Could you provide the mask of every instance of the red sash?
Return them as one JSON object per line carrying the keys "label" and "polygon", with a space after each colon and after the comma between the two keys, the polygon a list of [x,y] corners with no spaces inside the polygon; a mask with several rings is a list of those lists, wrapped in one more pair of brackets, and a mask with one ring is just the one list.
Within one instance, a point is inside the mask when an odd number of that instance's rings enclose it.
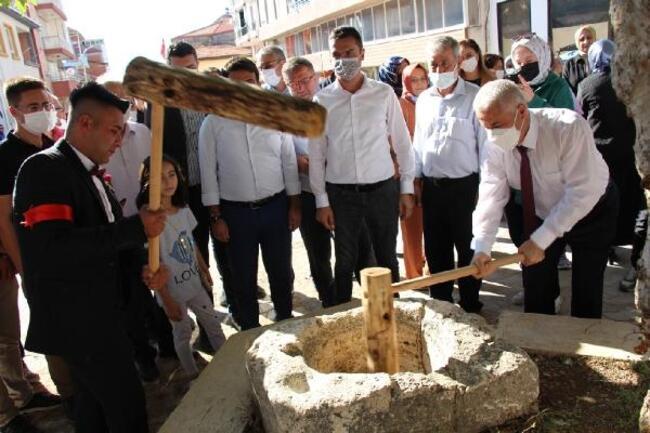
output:
{"label": "red sash", "polygon": [[27,228],[31,228],[42,222],[57,220],[63,220],[71,222],[73,221],[73,210],[71,206],[62,204],[44,204],[38,206],[32,207],[23,214],[24,220],[21,224]]}

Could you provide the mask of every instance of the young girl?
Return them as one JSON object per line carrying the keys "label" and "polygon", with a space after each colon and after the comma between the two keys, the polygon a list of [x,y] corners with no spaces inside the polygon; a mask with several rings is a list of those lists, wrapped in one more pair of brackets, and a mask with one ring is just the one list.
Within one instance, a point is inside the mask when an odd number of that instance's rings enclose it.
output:
{"label": "young girl", "polygon": [[[188,315],[188,309],[194,313],[198,321],[205,329],[213,349],[217,350],[225,340],[217,314],[204,286],[211,287],[212,283],[207,266],[195,244],[192,232],[198,223],[187,204],[187,185],[177,162],[167,156],[163,156],[161,191],[161,207],[167,214],[165,229],[160,237],[160,252],[161,260],[169,269],[170,276],[167,286],[157,291],[156,296],[159,302],[163,306],[172,326],[175,348],[181,364],[186,373],[192,377],[198,376],[198,371],[193,355],[190,343],[192,333],[191,320]],[[140,179],[141,188],[138,198],[138,208],[148,202],[150,169],[150,160],[148,157],[143,163]]]}

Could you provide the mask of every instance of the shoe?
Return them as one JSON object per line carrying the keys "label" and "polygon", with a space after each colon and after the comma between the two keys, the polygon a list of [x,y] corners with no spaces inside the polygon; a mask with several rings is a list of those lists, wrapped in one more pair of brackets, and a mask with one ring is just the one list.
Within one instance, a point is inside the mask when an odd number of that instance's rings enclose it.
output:
{"label": "shoe", "polygon": [[236,321],[230,312],[224,320],[223,323],[224,324],[233,328],[237,330],[237,331],[241,331],[241,327],[240,326]]}
{"label": "shoe", "polygon": [[523,290],[513,296],[511,300],[512,305],[521,306],[523,305],[524,301],[524,294]]}
{"label": "shoe", "polygon": [[626,293],[633,292],[635,288],[636,284],[637,276],[637,271],[632,266],[627,272],[623,279],[619,282],[619,290]]}
{"label": "shoe", "polygon": [[458,305],[467,313],[473,313],[478,314],[482,310],[483,304],[482,302],[478,301],[468,306],[464,305],[462,301]]}
{"label": "shoe", "polygon": [[265,290],[262,287],[258,286],[257,287],[257,298],[258,300],[266,298],[267,294]]}
{"label": "shoe", "polygon": [[43,433],[42,430],[35,427],[24,417],[20,415],[16,415],[10,422],[4,426],[0,428],[0,433]]}
{"label": "shoe", "polygon": [[621,260],[614,247],[611,247],[609,251],[608,258],[608,262],[610,265],[621,264]]}
{"label": "shoe", "polygon": [[559,314],[562,303],[562,299],[561,296],[559,296],[555,299],[554,304],[555,314]]}
{"label": "shoe", "polygon": [[35,412],[50,409],[61,405],[62,401],[61,397],[57,395],[48,393],[35,393],[28,403],[23,406],[20,410],[22,414]]}
{"label": "shoe", "polygon": [[157,366],[153,360],[148,361],[136,361],[135,365],[141,380],[146,383],[154,382],[160,378],[160,372]]}
{"label": "shoe", "polygon": [[557,269],[560,270],[569,270],[572,268],[572,264],[570,260],[567,258],[566,253],[563,253],[560,257],[558,262]]}

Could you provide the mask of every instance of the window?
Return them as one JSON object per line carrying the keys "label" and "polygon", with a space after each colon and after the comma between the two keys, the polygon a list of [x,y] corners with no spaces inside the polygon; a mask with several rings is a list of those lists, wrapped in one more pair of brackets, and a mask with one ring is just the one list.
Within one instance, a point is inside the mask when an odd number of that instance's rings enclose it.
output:
{"label": "window", "polygon": [[512,44],[512,39],[517,36],[531,31],[530,0],[508,0],[497,5],[497,10],[500,48],[501,52],[504,57],[509,56]]}
{"label": "window", "polygon": [[328,43],[329,33],[328,25],[325,23],[320,26],[321,42],[321,50],[324,51],[328,51],[329,49]]}
{"label": "window", "polygon": [[424,0],[416,0],[417,12],[417,24],[418,28],[417,29],[418,32],[422,32],[426,31],[426,29],[424,23],[425,16],[424,7]]}
{"label": "window", "polygon": [[310,54],[313,52],[312,49],[312,44],[311,33],[309,29],[306,30],[302,32],[302,36],[304,47],[304,54]]}
{"label": "window", "polygon": [[385,16],[384,6],[383,4],[373,8],[374,30],[375,35],[375,39],[383,39],[386,37]]}
{"label": "window", "polygon": [[426,26],[427,30],[434,30],[439,29],[443,27],[442,8],[442,0],[424,0],[425,4]]}
{"label": "window", "polygon": [[237,13],[238,21],[238,27],[240,35],[244,35],[248,32],[247,25],[245,17],[245,11],[244,9],[240,9]]}
{"label": "window", "polygon": [[18,37],[23,57],[24,62],[26,65],[38,67],[39,64],[33,39],[29,32],[19,32]]}
{"label": "window", "polygon": [[448,27],[464,23],[463,10],[463,0],[444,0],[444,26]]}
{"label": "window", "polygon": [[11,57],[16,60],[20,60],[20,56],[13,28],[9,24],[4,24],[5,34],[6,32],[6,38],[8,42],[10,50]]}
{"label": "window", "polygon": [[286,56],[289,57],[293,57],[296,55],[295,44],[295,36],[291,35],[292,36],[287,36],[285,40],[286,52]]}
{"label": "window", "polygon": [[269,13],[268,0],[264,0],[264,23],[269,23]]}
{"label": "window", "polygon": [[372,14],[372,10],[369,8],[362,10],[361,14],[362,32],[362,36],[364,41],[370,41],[374,40],[374,36]]}
{"label": "window", "polygon": [[386,11],[387,25],[387,31],[389,37],[396,36],[400,36],[400,21],[398,5],[397,0],[392,0],[385,4]]}
{"label": "window", "polygon": [[311,46],[312,52],[317,52],[322,50],[319,38],[319,28],[317,27],[313,27],[310,29],[311,35]]}
{"label": "window", "polygon": [[3,35],[2,31],[0,31],[0,56],[7,57],[8,55],[4,39],[5,39]]}
{"label": "window", "polygon": [[298,32],[295,36],[295,55],[297,56],[301,56],[305,54],[304,51],[304,45],[303,34]]}
{"label": "window", "polygon": [[553,0],[549,1],[550,10],[549,23],[551,30],[551,40],[550,42],[556,51],[564,51],[576,49],[574,39],[574,34],[578,27],[587,24],[591,25],[596,29],[597,39],[609,38],[609,0],[565,0],[561,1]]}
{"label": "window", "polygon": [[400,13],[401,29],[402,34],[407,34],[416,32],[416,20],[415,15],[414,0],[399,0],[400,9]]}

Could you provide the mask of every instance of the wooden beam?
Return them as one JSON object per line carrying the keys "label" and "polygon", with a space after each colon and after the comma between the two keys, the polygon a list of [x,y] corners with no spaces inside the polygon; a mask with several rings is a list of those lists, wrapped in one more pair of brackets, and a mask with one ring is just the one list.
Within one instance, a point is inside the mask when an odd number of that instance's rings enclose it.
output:
{"label": "wooden beam", "polygon": [[391,287],[391,270],[384,268],[368,268],[361,271],[361,283],[363,291],[362,301],[364,316],[364,331],[367,343],[367,363],[369,372],[385,372],[391,374],[397,373],[399,369],[398,351],[396,329],[396,321],[393,303],[393,293]]}
{"label": "wooden beam", "polygon": [[[163,141],[164,113],[164,106],[153,102],[152,107],[152,116],[151,121],[152,135],[150,165],[149,192],[149,210],[160,210],[161,192],[162,159],[163,151],[162,147]],[[160,237],[148,238],[148,249],[149,267],[153,272],[157,271],[160,265]]]}
{"label": "wooden beam", "polygon": [[215,114],[219,116],[305,137],[319,137],[324,131],[327,112],[325,108],[313,102],[284,95],[277,92],[266,91],[256,86],[219,77],[205,75],[183,68],[177,68],[151,61],[143,57],[137,57],[128,64],[123,83],[127,91],[135,97],[165,106],[183,108],[201,112]]}

